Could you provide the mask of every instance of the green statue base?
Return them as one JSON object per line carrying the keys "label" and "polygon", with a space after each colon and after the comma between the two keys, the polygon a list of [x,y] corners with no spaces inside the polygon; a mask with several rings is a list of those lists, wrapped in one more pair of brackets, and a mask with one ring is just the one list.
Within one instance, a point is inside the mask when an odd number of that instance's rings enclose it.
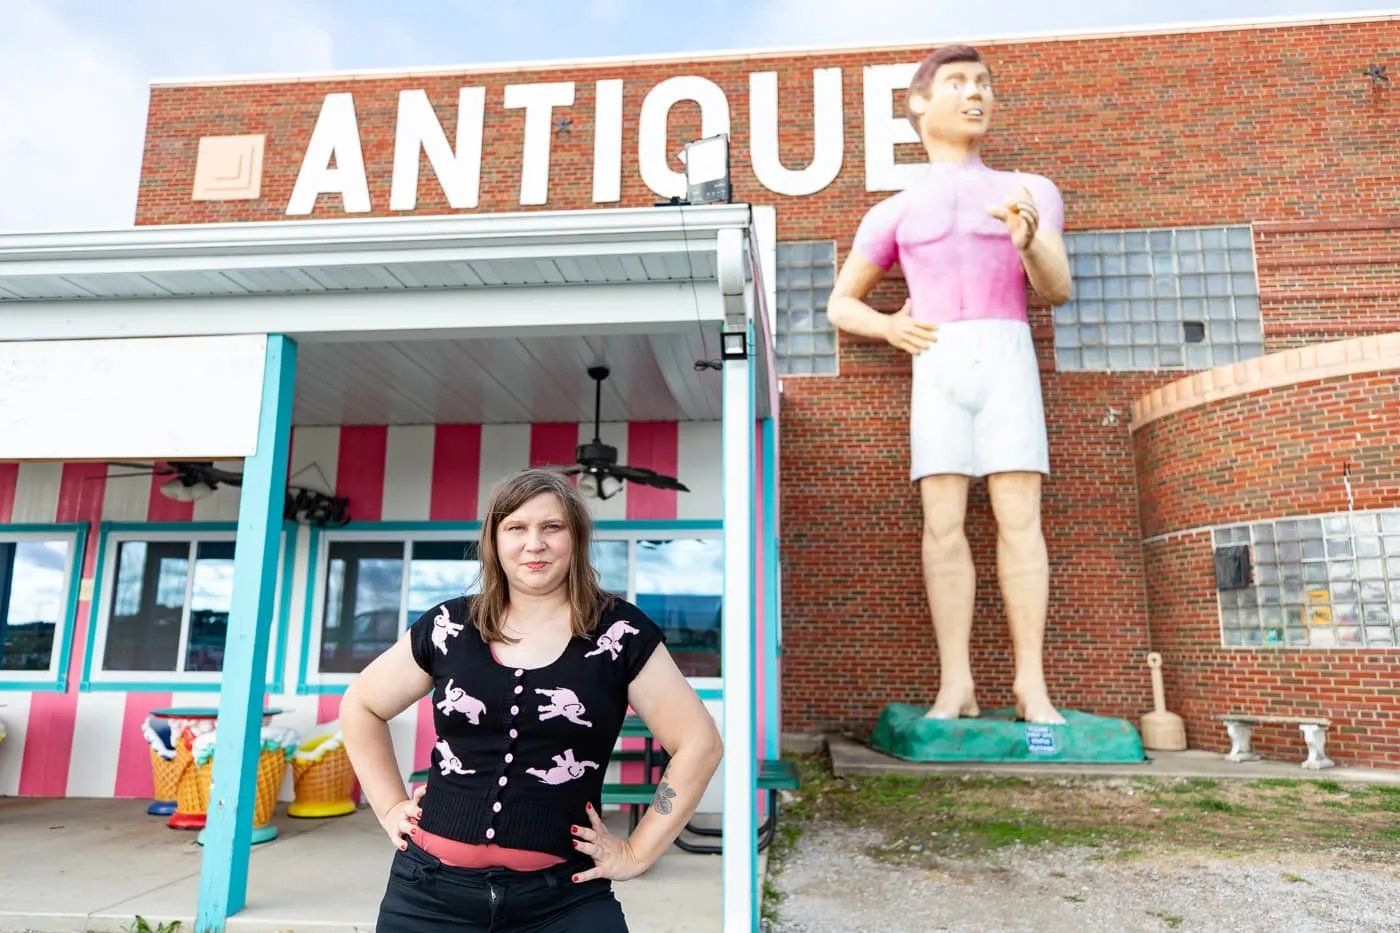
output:
{"label": "green statue base", "polygon": [[870,742],[877,750],[909,762],[1025,762],[1122,764],[1145,762],[1147,758],[1137,729],[1127,720],[1102,717],[1072,710],[1059,710],[1067,722],[1063,725],[1036,725],[1016,720],[1014,708],[983,710],[980,717],[945,720],[924,719],[928,706],[891,704],[882,711]]}

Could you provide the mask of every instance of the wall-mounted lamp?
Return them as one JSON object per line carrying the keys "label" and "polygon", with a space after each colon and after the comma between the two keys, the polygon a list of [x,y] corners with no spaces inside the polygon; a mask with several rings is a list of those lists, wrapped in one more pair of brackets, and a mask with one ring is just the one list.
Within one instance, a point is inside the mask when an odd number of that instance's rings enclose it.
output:
{"label": "wall-mounted lamp", "polygon": [[746,332],[741,331],[726,331],[721,334],[721,359],[726,360],[742,360],[747,359],[748,353]]}

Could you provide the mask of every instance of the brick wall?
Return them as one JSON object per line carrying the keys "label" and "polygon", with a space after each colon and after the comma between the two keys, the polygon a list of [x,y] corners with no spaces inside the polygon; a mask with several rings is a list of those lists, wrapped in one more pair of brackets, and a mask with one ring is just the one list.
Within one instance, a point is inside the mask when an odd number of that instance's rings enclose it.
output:
{"label": "brick wall", "polygon": [[[1153,647],[1163,653],[1168,708],[1185,718],[1191,746],[1222,751],[1230,748],[1224,729],[1213,717],[1230,710],[1286,715],[1323,715],[1333,719],[1328,751],[1340,762],[1400,765],[1400,654],[1393,650],[1247,649],[1222,647],[1210,533],[1203,526],[1343,511],[1348,507],[1341,466],[1349,462],[1355,509],[1394,508],[1400,501],[1400,376],[1393,370],[1318,380],[1236,397],[1187,409],[1143,425],[1133,436],[1142,511],[1143,546]],[[1270,726],[1259,729],[1256,747],[1265,756],[1300,760],[1306,751],[1296,726]]]}
{"label": "brick wall", "polygon": [[[984,45],[1001,103],[987,161],[1047,174],[1062,187],[1070,229],[1245,223],[1291,225],[1259,228],[1262,299],[1270,348],[1391,329],[1400,321],[1400,274],[1386,221],[1400,215],[1400,173],[1392,154],[1400,91],[1375,90],[1361,75],[1371,50],[1400,47],[1400,19],[1377,22]],[[456,90],[466,83],[488,87],[481,211],[517,211],[522,112],[502,108],[504,84],[546,80],[579,80],[570,132],[554,134],[549,209],[590,208],[594,80],[625,78],[622,207],[654,203],[637,170],[637,116],[645,91],[666,77],[688,73],[714,79],[727,93],[731,110],[735,199],[777,205],[780,239],[831,238],[843,258],[861,214],[885,195],[864,190],[862,66],[918,60],[924,48],[589,67],[508,73],[153,89],[138,209],[138,223],[281,220],[306,143],[326,92],[354,90],[375,215],[387,215],[397,92],[424,87],[454,139]],[[886,348],[843,339],[840,377],[786,379],[783,412],[785,729],[866,728],[886,702],[931,700],[938,673],[919,569],[917,500],[906,474],[908,362]],[[1047,659],[1056,700],[1065,706],[1132,717],[1149,708],[1148,602],[1126,412],[1135,398],[1180,374],[1061,374],[1043,371],[1055,475],[1045,487],[1045,522],[1054,572]],[[845,156],[841,177],[817,195],[797,199],[774,195],[756,183],[748,162],[748,73],[779,71],[782,158],[789,167],[804,166],[811,155],[811,69],[844,68]],[[192,203],[189,194],[198,139],[205,134],[266,133],[268,150],[260,200]],[[993,535],[983,487],[975,485],[969,519],[981,579],[975,663],[984,705],[1008,702],[1009,650],[994,581]],[[700,133],[698,107],[683,102],[671,111],[670,152]],[[448,212],[441,190],[424,171],[417,213]],[[1033,321],[1045,366],[1051,362],[1049,315],[1037,308]],[[896,277],[879,290],[878,303],[895,308],[904,294]],[[315,217],[342,217],[337,198],[321,198]],[[920,158],[916,147],[904,147],[902,162]]]}
{"label": "brick wall", "polygon": [[1400,331],[1400,248],[1395,247],[1400,225],[1393,197],[1389,211],[1380,216],[1359,220],[1319,220],[1303,222],[1264,223],[1256,225],[1255,248],[1267,348],[1270,352],[1329,340],[1388,331]]}

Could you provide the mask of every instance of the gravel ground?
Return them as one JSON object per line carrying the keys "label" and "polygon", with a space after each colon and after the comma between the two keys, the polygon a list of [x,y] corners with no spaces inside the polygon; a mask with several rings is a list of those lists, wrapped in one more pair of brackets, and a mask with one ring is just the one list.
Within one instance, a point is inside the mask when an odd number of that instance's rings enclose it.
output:
{"label": "gravel ground", "polygon": [[973,860],[947,861],[934,870],[898,866],[875,860],[861,851],[872,842],[870,835],[825,822],[809,826],[772,881],[783,896],[771,933],[1111,933],[1255,933],[1391,933],[1400,929],[1400,868],[1338,857],[1289,853],[1258,857],[1222,859],[1176,854],[1113,859],[1094,849],[1011,847]]}

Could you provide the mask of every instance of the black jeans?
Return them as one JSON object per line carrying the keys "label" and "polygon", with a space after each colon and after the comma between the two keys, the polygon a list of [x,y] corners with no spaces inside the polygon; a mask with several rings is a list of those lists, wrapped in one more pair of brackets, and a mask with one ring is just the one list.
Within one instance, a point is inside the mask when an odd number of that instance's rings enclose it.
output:
{"label": "black jeans", "polygon": [[407,849],[395,853],[375,929],[377,933],[629,933],[626,921],[607,878],[576,884],[570,879],[575,870],[566,864],[539,871],[521,872],[501,868],[467,869],[444,865],[440,860],[409,842]]}

